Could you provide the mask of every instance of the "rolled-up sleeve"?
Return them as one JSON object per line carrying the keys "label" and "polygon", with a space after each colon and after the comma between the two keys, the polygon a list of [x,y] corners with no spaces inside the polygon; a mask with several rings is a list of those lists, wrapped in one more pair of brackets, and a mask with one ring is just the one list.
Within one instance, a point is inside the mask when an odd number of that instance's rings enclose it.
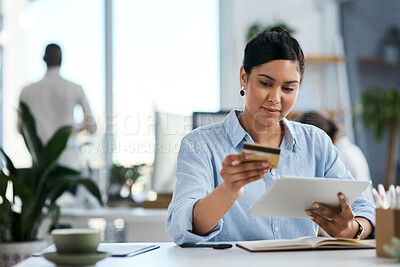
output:
{"label": "rolled-up sleeve", "polygon": [[201,146],[198,141],[192,139],[187,136],[182,139],[179,153],[176,174],[177,180],[172,200],[168,209],[168,217],[166,223],[166,229],[169,234],[177,244],[190,243],[197,243],[209,240],[218,234],[222,230],[223,220],[221,219],[215,227],[207,235],[201,236],[193,233],[192,221],[193,215],[193,209],[196,202],[211,192],[215,188],[213,177],[210,156],[208,156],[206,146]]}

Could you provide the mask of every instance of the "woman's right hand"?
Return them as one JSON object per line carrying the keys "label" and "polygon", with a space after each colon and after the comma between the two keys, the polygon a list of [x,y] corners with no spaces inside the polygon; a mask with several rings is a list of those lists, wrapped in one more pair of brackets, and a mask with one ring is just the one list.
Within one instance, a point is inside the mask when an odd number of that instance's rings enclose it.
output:
{"label": "woman's right hand", "polygon": [[196,202],[193,209],[193,232],[201,235],[205,235],[211,231],[216,226],[218,222],[229,210],[238,198],[243,195],[244,191],[243,187],[247,184],[260,179],[264,177],[266,173],[270,171],[268,163],[259,161],[247,162],[249,158],[249,154],[242,153],[240,154],[233,154],[226,157],[222,163],[222,168],[220,172],[223,182],[218,186],[208,195]]}
{"label": "woman's right hand", "polygon": [[270,171],[268,162],[262,161],[247,161],[250,157],[250,155],[246,153],[239,154],[232,154],[227,156],[222,163],[222,168],[220,172],[221,177],[224,181],[221,185],[235,200],[239,198],[243,195],[244,191],[243,187],[247,184],[255,181],[260,179],[264,177],[266,173]]}

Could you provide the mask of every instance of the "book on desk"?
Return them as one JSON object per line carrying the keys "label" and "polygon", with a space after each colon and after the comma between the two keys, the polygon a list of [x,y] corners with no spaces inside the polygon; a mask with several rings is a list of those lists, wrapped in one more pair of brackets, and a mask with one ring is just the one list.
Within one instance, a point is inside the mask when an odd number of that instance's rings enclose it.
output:
{"label": "book on desk", "polygon": [[309,236],[293,239],[268,240],[248,241],[238,242],[236,245],[239,247],[252,252],[280,251],[305,250],[333,249],[373,249],[376,247],[375,240],[360,240],[345,238],[319,237]]}

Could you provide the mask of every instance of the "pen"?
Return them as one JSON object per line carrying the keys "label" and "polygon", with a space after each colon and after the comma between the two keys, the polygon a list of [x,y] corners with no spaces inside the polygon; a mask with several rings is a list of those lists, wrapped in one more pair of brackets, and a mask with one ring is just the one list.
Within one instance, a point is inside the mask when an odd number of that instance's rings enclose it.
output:
{"label": "pen", "polygon": [[213,243],[207,244],[198,244],[184,243],[180,245],[179,246],[183,248],[194,247],[201,247],[217,249],[227,249],[232,247],[232,245],[230,244],[211,244]]}

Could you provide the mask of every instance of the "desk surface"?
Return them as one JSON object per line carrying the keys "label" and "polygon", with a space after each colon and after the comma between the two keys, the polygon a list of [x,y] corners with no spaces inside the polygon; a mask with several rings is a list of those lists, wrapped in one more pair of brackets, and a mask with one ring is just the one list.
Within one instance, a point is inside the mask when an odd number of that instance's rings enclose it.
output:
{"label": "desk surface", "polygon": [[[158,266],[184,266],[199,267],[226,266],[233,267],[238,266],[242,267],[255,266],[319,266],[332,266],[336,267],[347,266],[387,266],[400,264],[396,260],[389,258],[384,258],[376,257],[376,251],[372,249],[348,250],[302,251],[282,252],[262,252],[254,253],[246,251],[235,246],[230,249],[222,250],[217,250],[209,248],[181,248],[173,243],[169,242],[167,243],[150,243],[160,245],[160,248],[146,253],[131,257],[123,258],[117,258],[109,257],[97,263],[96,267],[115,266]],[[17,265],[17,267],[53,267],[56,265],[41,257],[32,257]],[[142,244],[151,244],[149,243],[139,243]]]}

